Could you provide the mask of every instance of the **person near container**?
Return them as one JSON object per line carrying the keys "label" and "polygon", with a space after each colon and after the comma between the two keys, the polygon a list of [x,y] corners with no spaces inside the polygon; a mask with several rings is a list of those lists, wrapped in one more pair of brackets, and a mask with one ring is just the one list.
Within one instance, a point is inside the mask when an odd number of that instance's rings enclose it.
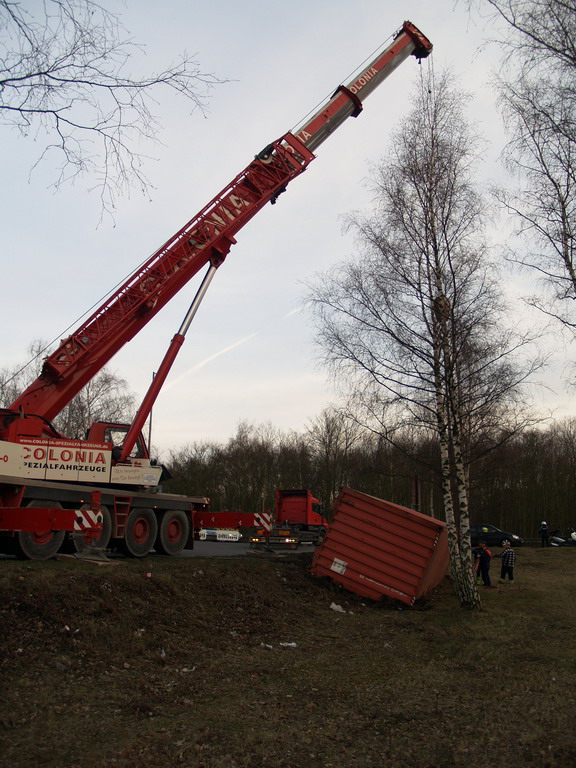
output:
{"label": "person near container", "polygon": [[488,588],[492,588],[489,571],[491,558],[492,556],[490,550],[486,547],[486,542],[481,540],[476,548],[473,549],[472,553],[474,557],[474,572],[481,575],[483,587]]}
{"label": "person near container", "polygon": [[550,546],[550,531],[546,521],[542,521],[538,533],[541,539],[541,547]]}
{"label": "person near container", "polygon": [[514,582],[514,570],[516,559],[516,552],[512,549],[510,541],[503,541],[503,550],[498,557],[502,558],[499,583],[505,582],[507,576],[510,582]]}

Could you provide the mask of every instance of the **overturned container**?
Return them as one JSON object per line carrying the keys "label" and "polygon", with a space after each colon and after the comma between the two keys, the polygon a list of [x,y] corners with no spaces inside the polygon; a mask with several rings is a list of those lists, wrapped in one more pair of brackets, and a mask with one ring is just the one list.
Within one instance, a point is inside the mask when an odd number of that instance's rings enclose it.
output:
{"label": "overturned container", "polygon": [[376,600],[386,596],[410,604],[437,586],[447,574],[449,562],[446,525],[441,521],[410,509],[345,487],[341,492],[333,507],[333,519],[324,541],[315,551],[311,569],[314,574],[328,577],[348,590],[362,596]]}

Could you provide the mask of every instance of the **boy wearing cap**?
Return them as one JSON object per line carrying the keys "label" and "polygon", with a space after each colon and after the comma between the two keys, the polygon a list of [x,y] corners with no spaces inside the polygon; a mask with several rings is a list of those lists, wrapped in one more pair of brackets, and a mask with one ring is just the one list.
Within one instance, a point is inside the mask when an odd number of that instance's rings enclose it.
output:
{"label": "boy wearing cap", "polygon": [[514,578],[514,569],[516,557],[516,552],[513,550],[509,541],[504,541],[503,544],[504,549],[500,555],[498,555],[502,560],[500,577],[499,582],[503,583],[508,575],[509,582],[513,582]]}

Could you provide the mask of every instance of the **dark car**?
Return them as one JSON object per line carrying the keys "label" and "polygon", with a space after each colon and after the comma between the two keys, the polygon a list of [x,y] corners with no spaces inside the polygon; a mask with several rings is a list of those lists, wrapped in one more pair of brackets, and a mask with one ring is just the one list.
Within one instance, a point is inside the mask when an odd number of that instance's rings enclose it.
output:
{"label": "dark car", "polygon": [[504,541],[510,541],[512,546],[520,546],[524,543],[520,536],[502,530],[492,525],[486,524],[471,524],[470,529],[472,546],[476,546],[479,541],[485,541],[488,546],[502,546]]}

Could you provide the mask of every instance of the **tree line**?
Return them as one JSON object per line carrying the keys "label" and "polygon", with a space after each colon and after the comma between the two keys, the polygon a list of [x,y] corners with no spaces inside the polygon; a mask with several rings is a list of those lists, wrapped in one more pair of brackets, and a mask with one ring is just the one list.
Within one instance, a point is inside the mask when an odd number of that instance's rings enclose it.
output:
{"label": "tree line", "polygon": [[[407,432],[393,444],[344,420],[336,409],[327,409],[302,433],[280,431],[269,425],[239,424],[235,435],[225,442],[198,441],[173,451],[165,462],[173,477],[163,487],[171,492],[209,496],[213,510],[238,510],[254,512],[273,507],[276,489],[307,488],[323,502],[328,518],[340,487],[350,487],[444,520],[439,446],[436,441]],[[470,467],[469,479],[471,522],[489,523],[527,538],[536,538],[540,522],[545,519],[552,528],[564,532],[576,525],[576,419],[565,419],[549,426],[527,429],[505,442],[493,441],[499,445]]]}

